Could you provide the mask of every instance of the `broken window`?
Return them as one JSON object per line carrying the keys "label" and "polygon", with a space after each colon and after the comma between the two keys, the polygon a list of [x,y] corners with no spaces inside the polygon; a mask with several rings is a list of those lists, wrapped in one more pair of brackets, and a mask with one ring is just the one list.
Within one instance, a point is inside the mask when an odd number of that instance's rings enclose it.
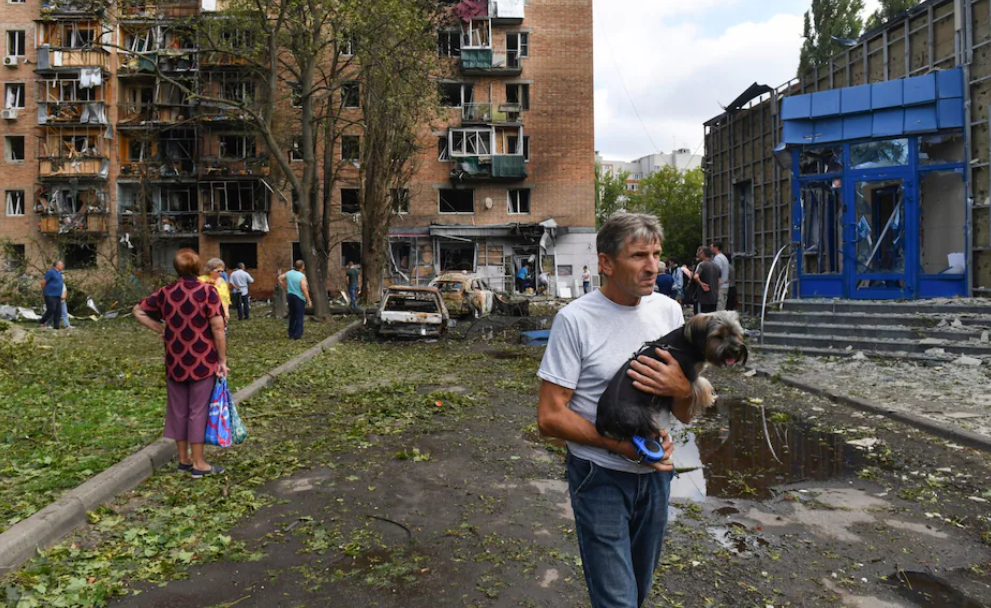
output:
{"label": "broken window", "polygon": [[521,32],[507,34],[507,66],[511,68],[518,68],[521,64],[520,59],[529,57],[529,33]]}
{"label": "broken window", "polygon": [[[855,218],[857,274],[900,274],[905,272],[905,218],[904,209],[905,189],[903,180],[859,181],[855,185]],[[858,288],[875,287],[904,287],[904,280],[858,280]]]}
{"label": "broken window", "polygon": [[256,152],[255,142],[255,138],[251,136],[235,135],[219,135],[219,158],[238,159],[254,157]]}
{"label": "broken window", "polygon": [[4,140],[5,144],[5,162],[23,162],[25,159],[25,136],[5,136]]}
{"label": "broken window", "polygon": [[530,214],[530,189],[517,189],[508,191],[508,196],[509,206],[508,210],[510,214]]}
{"label": "broken window", "polygon": [[346,267],[352,261],[356,266],[360,266],[361,262],[361,242],[355,241],[345,241],[341,243],[341,266]]}
{"label": "broken window", "polygon": [[843,151],[841,146],[824,148],[803,150],[799,155],[800,171],[800,175],[815,175],[841,172],[843,168]]}
{"label": "broken window", "polygon": [[475,243],[451,242],[440,242],[439,245],[441,272],[452,271],[474,271],[475,263]]}
{"label": "broken window", "polygon": [[492,154],[492,131],[489,129],[452,129],[450,133],[450,154],[455,157],[460,156],[487,156]]}
{"label": "broken window", "polygon": [[11,56],[24,56],[26,53],[26,40],[25,31],[21,30],[7,30],[7,51],[6,55]]}
{"label": "broken window", "polygon": [[360,108],[360,83],[352,81],[341,84],[341,92],[342,108]]}
{"label": "broken window", "polygon": [[922,174],[920,185],[920,263],[923,274],[963,274],[965,265],[964,258],[966,247],[966,190],[962,168],[954,171],[931,171]]}
{"label": "broken window", "polygon": [[360,158],[360,140],[359,136],[349,135],[345,135],[341,137],[341,159],[344,161],[358,162]]}
{"label": "broken window", "polygon": [[964,138],[963,134],[956,133],[919,137],[919,165],[933,165],[963,163],[965,155]]}
{"label": "broken window", "polygon": [[295,162],[298,161],[300,162],[304,160],[304,156],[301,147],[301,139],[298,135],[292,138],[291,147],[289,152],[290,160]]}
{"label": "broken window", "polygon": [[22,272],[26,267],[27,262],[26,257],[26,246],[23,244],[5,244],[3,248],[5,267],[8,272]]}
{"label": "broken window", "polygon": [[23,109],[25,106],[25,83],[7,83],[5,87],[4,104],[4,108],[9,109]]}
{"label": "broken window", "polygon": [[876,141],[850,145],[850,166],[854,169],[869,169],[907,165],[909,156],[908,139],[897,139],[893,140]]}
{"label": "broken window", "polygon": [[451,160],[449,144],[449,138],[445,136],[438,138],[438,161],[447,161]]}
{"label": "broken window", "polygon": [[473,85],[469,83],[454,83],[446,82],[439,84],[439,89],[440,105],[443,107],[461,107],[465,104],[469,104],[473,102]]}
{"label": "broken window", "polygon": [[390,199],[393,211],[398,214],[409,213],[410,209],[409,190],[405,188],[399,189],[394,188],[390,190]]}
{"label": "broken window", "polygon": [[439,189],[439,212],[443,214],[446,213],[474,213],[474,189]]}
{"label": "broken window", "polygon": [[530,94],[530,84],[506,84],[506,94],[507,104],[518,105],[521,110],[529,110]]}
{"label": "broken window", "polygon": [[491,48],[491,21],[488,19],[479,19],[461,23],[461,30],[462,37],[461,44],[461,48]]}
{"label": "broken window", "polygon": [[247,269],[258,269],[257,243],[249,242],[251,243],[219,243],[220,257],[225,263],[226,269],[237,268],[238,264],[243,263]]}
{"label": "broken window", "polygon": [[407,271],[411,268],[411,259],[412,249],[410,242],[397,241],[390,243],[390,254],[392,263],[396,269]]}
{"label": "broken window", "polygon": [[62,252],[61,257],[67,270],[87,269],[96,267],[97,261],[97,249],[96,245],[87,243],[64,243],[62,246]]}
{"label": "broken window", "polygon": [[524,162],[530,162],[530,136],[523,136],[522,141],[523,148],[522,153],[524,158]]}
{"label": "broken window", "polygon": [[842,254],[841,247],[842,227],[841,180],[812,180],[801,185],[801,207],[802,211],[801,240],[803,256],[803,271],[807,274],[820,274],[839,273],[842,269]]}
{"label": "broken window", "polygon": [[384,310],[390,312],[412,312],[434,314],[440,314],[440,304],[436,294],[429,291],[388,291],[384,305]]}
{"label": "broken window", "polygon": [[25,194],[23,190],[8,190],[6,193],[6,216],[21,216],[25,215]]}
{"label": "broken window", "polygon": [[345,214],[355,214],[360,213],[361,209],[360,202],[360,190],[357,188],[340,188],[341,200],[341,212]]}
{"label": "broken window", "polygon": [[342,33],[338,42],[338,51],[341,56],[353,56],[357,46],[357,40],[355,34]]}
{"label": "broken window", "polygon": [[439,57],[459,57],[461,54],[461,36],[460,31],[442,30],[438,32],[437,45],[437,52]]}
{"label": "broken window", "polygon": [[290,104],[292,108],[301,108],[302,104],[302,88],[300,83],[296,82],[291,82],[289,86],[290,90]]}
{"label": "broken window", "polygon": [[752,181],[734,183],[734,210],[735,230],[734,248],[737,253],[749,253],[754,251],[754,229],[755,217]]}

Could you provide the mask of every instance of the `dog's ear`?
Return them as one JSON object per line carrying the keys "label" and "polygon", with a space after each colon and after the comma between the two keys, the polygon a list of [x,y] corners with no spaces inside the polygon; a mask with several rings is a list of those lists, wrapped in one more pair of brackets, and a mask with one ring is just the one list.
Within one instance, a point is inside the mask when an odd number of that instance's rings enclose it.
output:
{"label": "dog's ear", "polygon": [[685,336],[687,340],[702,351],[704,351],[705,345],[709,332],[709,325],[711,318],[709,314],[696,314],[686,323]]}

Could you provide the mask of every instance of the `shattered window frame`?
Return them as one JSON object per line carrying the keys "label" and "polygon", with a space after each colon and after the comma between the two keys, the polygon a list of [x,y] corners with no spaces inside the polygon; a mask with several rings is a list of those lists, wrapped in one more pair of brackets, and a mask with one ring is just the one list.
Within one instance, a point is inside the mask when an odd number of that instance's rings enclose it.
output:
{"label": "shattered window frame", "polygon": [[860,171],[896,167],[907,167],[910,163],[910,139],[905,136],[899,138],[868,141],[850,144],[850,151],[849,168],[856,171]]}

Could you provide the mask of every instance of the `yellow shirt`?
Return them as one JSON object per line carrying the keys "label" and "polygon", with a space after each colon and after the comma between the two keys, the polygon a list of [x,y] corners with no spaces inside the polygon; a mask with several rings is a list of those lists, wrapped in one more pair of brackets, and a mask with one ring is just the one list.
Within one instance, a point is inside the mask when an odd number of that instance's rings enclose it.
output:
{"label": "yellow shirt", "polygon": [[[231,305],[231,299],[229,289],[227,283],[222,278],[218,278],[215,283],[212,283],[217,290],[225,311],[225,314]],[[200,282],[206,283],[210,283],[210,275],[202,275],[198,277]]]}

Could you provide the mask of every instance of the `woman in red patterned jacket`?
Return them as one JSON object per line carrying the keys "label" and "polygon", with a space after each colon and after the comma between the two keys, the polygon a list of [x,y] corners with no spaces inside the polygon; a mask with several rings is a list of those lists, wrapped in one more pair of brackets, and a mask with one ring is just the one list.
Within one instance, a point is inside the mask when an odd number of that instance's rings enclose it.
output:
{"label": "woman in red patterned jacket", "polygon": [[192,249],[182,249],[175,255],[174,266],[179,278],[177,282],[160,289],[135,306],[133,312],[138,322],[162,335],[165,346],[165,358],[167,377],[167,406],[164,437],[176,440],[180,471],[190,471],[194,479],[222,472],[224,467],[210,465],[204,459],[204,439],[211,396],[216,378],[228,374],[223,309],[217,290],[213,286],[199,281],[200,259]]}

